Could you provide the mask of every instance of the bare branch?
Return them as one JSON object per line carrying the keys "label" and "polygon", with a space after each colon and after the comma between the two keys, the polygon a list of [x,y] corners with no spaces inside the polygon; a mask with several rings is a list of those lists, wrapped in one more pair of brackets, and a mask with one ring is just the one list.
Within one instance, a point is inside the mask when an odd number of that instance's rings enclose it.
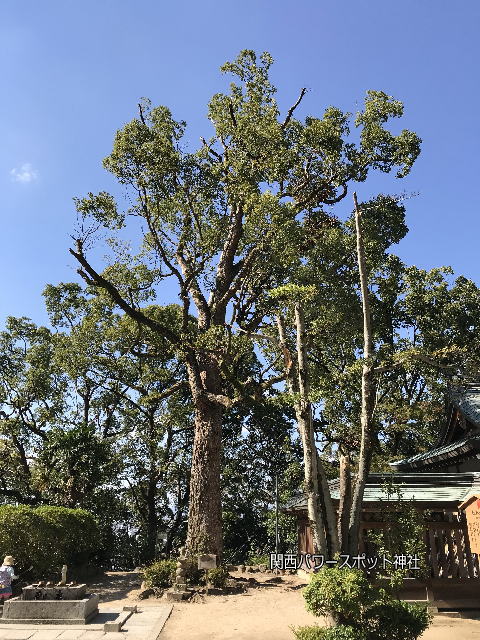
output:
{"label": "bare branch", "polygon": [[222,155],[217,152],[213,149],[211,147],[207,142],[203,136],[201,136],[200,139],[203,145],[207,148],[208,152],[214,156],[220,162],[224,161]]}
{"label": "bare branch", "polygon": [[229,113],[233,124],[236,129],[237,125],[237,124],[235,115],[232,103],[230,101],[229,104]]}
{"label": "bare branch", "polygon": [[68,250],[77,260],[82,265],[82,269],[77,270],[83,278],[88,273],[87,280],[88,284],[93,284],[94,286],[102,288],[107,291],[114,302],[130,317],[140,323],[148,327],[154,332],[163,336],[173,344],[179,344],[180,340],[179,336],[169,328],[162,325],[139,310],[128,304],[115,286],[111,282],[104,278],[93,269],[86,259],[82,252],[81,243],[77,241],[78,251],[71,249]]}
{"label": "bare branch", "polygon": [[261,339],[278,343],[278,341],[275,337],[253,332],[251,332],[240,327],[239,326],[239,331],[246,334],[249,338],[250,337]]}
{"label": "bare branch", "polygon": [[141,121],[146,127],[147,125],[144,117],[143,108],[141,104],[142,103],[138,103],[139,113]]}
{"label": "bare branch", "polygon": [[260,384],[260,388],[263,390],[269,389],[277,383],[285,381],[287,377],[286,374],[280,374],[282,375],[273,376]]}
{"label": "bare branch", "polygon": [[204,392],[204,396],[213,403],[219,404],[228,409],[229,409],[240,401],[240,399],[232,399],[222,394],[216,394],[208,392]]}
{"label": "bare branch", "polygon": [[306,88],[302,88],[302,89],[299,96],[297,100],[294,104],[289,110],[285,119],[281,126],[283,130],[287,126],[295,110],[299,105],[301,102],[307,90]]}

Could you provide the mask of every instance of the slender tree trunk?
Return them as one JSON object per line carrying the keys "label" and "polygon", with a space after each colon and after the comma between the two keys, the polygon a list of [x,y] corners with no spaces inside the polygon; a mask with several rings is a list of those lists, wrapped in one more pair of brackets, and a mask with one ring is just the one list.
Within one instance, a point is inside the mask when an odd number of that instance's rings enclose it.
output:
{"label": "slender tree trunk", "polygon": [[[148,460],[149,466],[146,490],[144,495],[146,510],[146,535],[145,562],[151,562],[155,559],[158,529],[156,504],[157,498],[157,483],[158,479],[157,470],[158,463],[157,452],[157,443],[155,419],[155,408],[150,408],[148,412]],[[165,452],[168,456],[168,451],[170,446],[167,438],[167,446]]]}
{"label": "slender tree trunk", "polygon": [[[195,430],[192,457],[190,485],[190,496],[187,541],[187,554],[194,556],[203,553],[216,554],[220,561],[222,554],[222,520],[220,483],[222,446],[221,438],[222,430],[222,421],[224,409],[219,403],[209,400],[198,388],[198,379],[190,372],[190,381],[194,403],[195,419]],[[214,395],[221,392],[219,367],[212,357],[203,358],[200,376],[203,388]]]}
{"label": "slender tree trunk", "polygon": [[303,310],[300,304],[295,304],[295,318],[297,345],[298,385],[300,400],[295,406],[298,426],[302,440],[304,461],[305,492],[307,499],[307,511],[313,536],[316,553],[327,555],[328,551],[325,529],[326,525],[323,517],[320,496],[318,459],[313,426],[311,402],[309,400],[309,378]]}
{"label": "slender tree trunk", "polygon": [[338,549],[338,540],[336,531],[334,511],[327,479],[316,448],[312,415],[312,406],[308,399],[309,389],[308,365],[303,312],[299,303],[295,308],[295,321],[297,340],[297,358],[298,372],[295,376],[293,360],[287,343],[284,321],[281,316],[277,316],[277,323],[280,345],[284,355],[286,377],[289,390],[292,394],[299,394],[300,400],[294,404],[298,430],[301,438],[304,458],[304,484],[307,501],[307,513],[313,536],[316,553],[334,556]]}
{"label": "slender tree trunk", "polygon": [[146,527],[146,542],[145,559],[148,563],[155,559],[158,528],[156,506],[156,501],[157,487],[156,478],[150,477],[148,481],[148,484],[146,496],[147,518]]}
{"label": "slender tree trunk", "polygon": [[327,477],[320,457],[317,454],[317,465],[319,492],[320,499],[324,515],[324,520],[326,524],[327,546],[327,554],[331,559],[338,553],[340,548],[336,520],[335,509],[334,509]]}
{"label": "slender tree trunk", "polygon": [[364,339],[362,378],[361,403],[361,440],[358,467],[350,515],[349,530],[349,552],[354,555],[358,549],[360,522],[365,485],[367,480],[371,461],[374,430],[373,419],[373,412],[375,404],[376,389],[374,372],[372,360],[374,353],[367,271],[361,223],[361,213],[358,203],[356,193],[354,193],[355,215],[357,243],[357,256],[360,281],[363,317]]}
{"label": "slender tree trunk", "polygon": [[297,405],[295,409],[296,411],[297,423],[302,441],[304,464],[304,484],[307,501],[307,513],[315,547],[315,553],[327,555],[327,543],[325,531],[325,526],[319,496],[318,473],[316,450],[315,442],[311,425],[310,406],[308,402],[306,406]]}
{"label": "slender tree trunk", "polygon": [[337,526],[339,538],[339,545],[341,553],[348,553],[348,541],[349,521],[352,497],[351,474],[351,466],[350,457],[348,454],[340,452],[339,458],[340,466],[340,475],[339,500],[338,521]]}

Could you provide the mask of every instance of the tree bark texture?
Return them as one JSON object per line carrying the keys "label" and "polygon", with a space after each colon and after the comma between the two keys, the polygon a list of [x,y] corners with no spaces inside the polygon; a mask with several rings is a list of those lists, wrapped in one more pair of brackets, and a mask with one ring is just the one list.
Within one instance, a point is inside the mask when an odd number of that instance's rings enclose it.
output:
{"label": "tree bark texture", "polygon": [[[208,399],[198,388],[198,379],[190,375],[190,382],[193,386],[192,395],[194,402],[195,426],[189,494],[190,496],[187,541],[186,545],[188,555],[194,556],[204,553],[216,554],[220,561],[222,554],[222,515],[220,482],[222,450],[222,423],[224,408],[219,404]],[[209,392],[214,394],[219,392],[221,382],[217,364],[213,358],[204,357],[200,373],[202,387]]]}

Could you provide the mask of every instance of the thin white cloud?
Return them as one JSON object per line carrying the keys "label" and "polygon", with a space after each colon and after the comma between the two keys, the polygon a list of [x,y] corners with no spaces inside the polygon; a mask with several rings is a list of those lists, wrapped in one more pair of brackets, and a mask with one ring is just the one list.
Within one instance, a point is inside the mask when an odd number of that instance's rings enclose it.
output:
{"label": "thin white cloud", "polygon": [[38,172],[33,167],[30,163],[23,163],[20,168],[14,168],[10,170],[10,175],[12,180],[16,182],[25,183],[30,183],[36,181],[38,178]]}

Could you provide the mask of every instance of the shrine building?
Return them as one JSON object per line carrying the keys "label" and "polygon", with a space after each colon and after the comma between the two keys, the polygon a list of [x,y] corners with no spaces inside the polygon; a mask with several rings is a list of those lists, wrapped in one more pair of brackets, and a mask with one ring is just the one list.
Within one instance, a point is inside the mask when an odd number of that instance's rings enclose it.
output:
{"label": "shrine building", "polygon": [[[425,515],[425,545],[430,577],[423,585],[427,587],[427,600],[434,601],[437,608],[480,608],[480,384],[476,383],[457,388],[450,392],[445,424],[434,447],[423,453],[391,463],[392,473],[370,473],[365,489],[360,530],[359,550],[368,554],[369,549],[368,532],[389,525],[381,519],[385,504],[385,484],[390,483],[399,487],[404,501],[412,501]],[[307,516],[306,498],[301,494],[285,505],[284,511],[296,515],[298,524],[298,554],[313,554],[313,539]],[[339,508],[339,479],[329,482],[334,508]]]}

